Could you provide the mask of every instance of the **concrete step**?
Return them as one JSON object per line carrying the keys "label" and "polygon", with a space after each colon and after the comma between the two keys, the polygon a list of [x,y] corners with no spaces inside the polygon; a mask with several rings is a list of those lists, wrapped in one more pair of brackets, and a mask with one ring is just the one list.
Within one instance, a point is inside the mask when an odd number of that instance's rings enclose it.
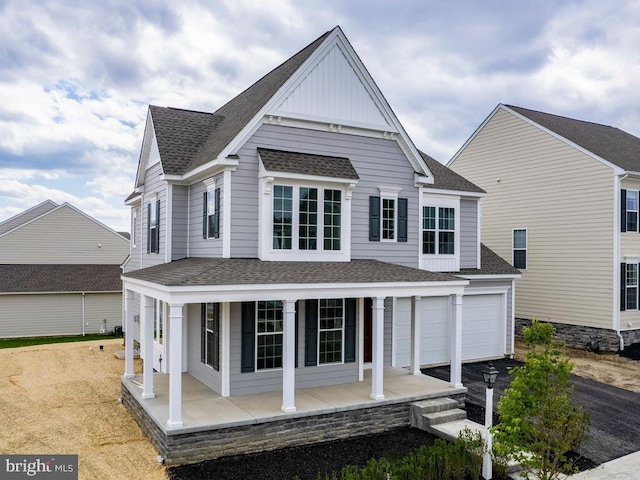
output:
{"label": "concrete step", "polygon": [[424,424],[428,426],[436,425],[463,420],[467,418],[466,411],[457,408],[455,409],[447,410],[430,413],[423,415],[424,420]]}
{"label": "concrete step", "polygon": [[441,411],[455,409],[459,407],[458,401],[447,397],[437,398],[424,400],[412,403],[412,408],[414,407],[420,410],[422,414],[426,414]]}
{"label": "concrete step", "polygon": [[460,432],[467,428],[473,432],[480,432],[483,436],[485,430],[484,426],[469,420],[467,418],[445,423],[428,425],[424,428],[428,432],[450,441],[455,441],[459,436]]}

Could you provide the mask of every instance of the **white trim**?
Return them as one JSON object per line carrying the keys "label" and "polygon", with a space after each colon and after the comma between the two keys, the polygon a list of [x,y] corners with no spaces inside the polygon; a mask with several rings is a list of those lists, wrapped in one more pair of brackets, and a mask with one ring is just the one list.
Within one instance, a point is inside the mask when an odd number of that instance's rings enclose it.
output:
{"label": "white trim", "polygon": [[[429,189],[425,189],[421,192],[419,209],[418,248],[419,262],[420,268],[432,271],[441,271],[456,272],[460,270],[461,228],[461,212],[460,197],[449,195],[434,195]],[[454,208],[454,254],[442,254],[438,253],[439,247],[438,237],[439,227],[439,208]],[[436,210],[436,242],[435,244],[436,252],[432,254],[426,254],[422,253],[423,211],[424,207],[434,207]]]}
{"label": "white trim", "polygon": [[[172,258],[172,232],[173,200],[173,187],[171,183],[166,183],[166,197],[165,202],[166,204],[165,209],[166,213],[165,238],[165,263],[171,262]],[[160,210],[158,213],[158,226],[160,226]]]}
{"label": "white trim", "polygon": [[358,323],[358,381],[364,381],[364,307],[365,303],[364,301],[364,297],[358,297],[357,302],[357,307],[358,315],[357,319]]}
{"label": "white trim", "polygon": [[53,291],[31,292],[0,292],[0,296],[17,295],[46,295],[79,294],[106,294],[121,293],[121,290],[109,291],[88,291],[82,290],[80,291]]}
{"label": "white trim", "polygon": [[505,279],[510,280],[522,278],[521,274],[467,274],[454,273],[455,276],[471,280],[494,280]]}
{"label": "white trim", "polygon": [[620,336],[621,324],[621,313],[620,294],[621,288],[620,281],[621,273],[620,269],[621,239],[621,194],[622,182],[626,176],[614,175],[613,180],[614,195],[613,196],[613,253],[613,299],[612,326]]}
{"label": "white trim", "polygon": [[[189,225],[191,222],[191,185],[187,185],[187,221]],[[190,258],[190,228],[186,228],[186,258]]]}
{"label": "white trim", "polygon": [[222,238],[223,242],[222,251],[222,258],[231,258],[231,228],[232,206],[232,185],[231,170],[227,168],[223,171],[222,211],[218,214],[222,213]]}
{"label": "white trim", "polygon": [[[380,228],[379,237],[381,243],[398,243],[398,202],[399,194],[402,188],[386,186],[378,186],[380,201],[380,210],[379,214],[380,218]],[[394,227],[393,230],[393,238],[385,239],[383,234],[384,230],[384,200],[394,200],[393,217],[394,215],[393,222]]]}
{"label": "white trim", "polygon": [[[511,352],[512,356],[515,352],[515,278],[511,283],[511,297],[510,295],[511,303]],[[508,303],[507,306],[508,309]]]}
{"label": "white trim", "polygon": [[216,189],[216,181],[215,176],[212,176],[201,181],[205,184],[207,193],[208,192]]}
{"label": "white trim", "polygon": [[479,199],[477,203],[477,234],[476,232],[477,238],[477,261],[476,266],[478,269],[482,269],[482,260],[481,256],[482,244],[481,240],[482,236],[481,237],[482,225],[482,208],[483,206],[482,199]]}

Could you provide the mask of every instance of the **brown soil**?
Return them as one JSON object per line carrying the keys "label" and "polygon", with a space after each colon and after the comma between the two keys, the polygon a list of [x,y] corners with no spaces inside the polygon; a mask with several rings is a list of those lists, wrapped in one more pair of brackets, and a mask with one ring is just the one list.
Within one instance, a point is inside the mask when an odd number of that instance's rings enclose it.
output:
{"label": "brown soil", "polygon": [[[122,339],[109,339],[104,341],[97,341],[27,347],[0,350],[0,452],[7,454],[79,454],[79,479],[128,479],[136,478],[153,480],[166,478],[165,468],[156,463],[156,452],[120,402],[120,377],[124,370],[124,361],[116,358],[114,352],[123,349]],[[141,363],[136,359],[136,372],[141,371]],[[99,345],[104,345],[104,350],[99,350]]]}
{"label": "brown soil", "polygon": [[[601,383],[607,384],[638,393],[640,393],[640,362],[637,360],[632,360],[613,353],[595,353],[584,350],[566,348],[562,350],[571,358],[574,365],[573,373],[579,376],[585,377]],[[522,343],[516,341],[516,359],[524,360],[527,350]]]}

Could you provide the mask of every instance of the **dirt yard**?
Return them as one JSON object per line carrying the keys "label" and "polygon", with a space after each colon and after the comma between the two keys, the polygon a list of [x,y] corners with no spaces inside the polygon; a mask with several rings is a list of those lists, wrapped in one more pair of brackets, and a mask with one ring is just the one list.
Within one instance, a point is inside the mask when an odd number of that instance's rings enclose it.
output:
{"label": "dirt yard", "polygon": [[[567,348],[563,351],[570,357],[574,364],[574,368],[573,373],[579,376],[586,377],[598,382],[607,384],[638,393],[640,393],[640,361],[630,359],[611,353],[594,353],[586,350],[570,349]],[[516,358],[524,361],[526,353],[526,349],[522,343],[516,343]]]}
{"label": "dirt yard", "polygon": [[[7,454],[79,454],[79,478],[85,480],[150,479],[166,479],[165,467],[156,464],[156,452],[120,402],[120,377],[124,370],[124,361],[116,358],[114,352],[124,349],[122,339],[109,339],[104,341],[58,344],[0,350],[0,452]],[[141,362],[136,360],[136,372],[141,371]],[[102,343],[104,350],[98,348]]]}

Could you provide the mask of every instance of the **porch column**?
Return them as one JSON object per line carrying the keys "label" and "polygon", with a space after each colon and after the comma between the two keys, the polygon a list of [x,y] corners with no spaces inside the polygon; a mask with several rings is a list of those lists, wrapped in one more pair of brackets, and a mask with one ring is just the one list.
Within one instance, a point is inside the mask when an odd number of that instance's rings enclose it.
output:
{"label": "porch column", "polygon": [[221,311],[220,326],[220,362],[221,384],[221,397],[230,397],[230,314],[230,302],[223,302],[220,306]]}
{"label": "porch column", "polygon": [[183,425],[181,413],[182,401],[182,353],[183,321],[183,304],[171,304],[169,308],[169,327],[170,331],[169,352],[169,417],[167,423],[168,427],[180,427]]}
{"label": "porch column", "polygon": [[413,375],[421,375],[422,373],[420,369],[421,359],[421,298],[418,296],[413,296],[411,300],[411,352],[410,373]]}
{"label": "porch column", "polygon": [[131,379],[134,375],[134,300],[135,296],[133,291],[127,289],[125,292],[125,316],[124,320],[125,342],[125,367],[124,376]]}
{"label": "porch column", "polygon": [[450,338],[451,339],[450,348],[450,382],[454,387],[462,387],[461,375],[462,363],[462,295],[456,294],[451,296],[452,300],[452,312]]}
{"label": "porch column", "polygon": [[295,402],[295,301],[289,300],[283,300],[283,307],[284,322],[283,329],[283,402],[280,410],[286,413],[291,413],[296,411]]}
{"label": "porch column", "polygon": [[153,350],[154,310],[154,299],[145,295],[141,295],[140,323],[141,333],[141,355],[143,359],[143,388],[142,399],[154,398],[153,385]]}
{"label": "porch column", "polygon": [[370,397],[375,400],[381,400],[385,398],[383,392],[384,345],[383,340],[384,318],[384,298],[377,297],[373,299],[372,306],[372,321],[373,325],[372,332],[372,391]]}

